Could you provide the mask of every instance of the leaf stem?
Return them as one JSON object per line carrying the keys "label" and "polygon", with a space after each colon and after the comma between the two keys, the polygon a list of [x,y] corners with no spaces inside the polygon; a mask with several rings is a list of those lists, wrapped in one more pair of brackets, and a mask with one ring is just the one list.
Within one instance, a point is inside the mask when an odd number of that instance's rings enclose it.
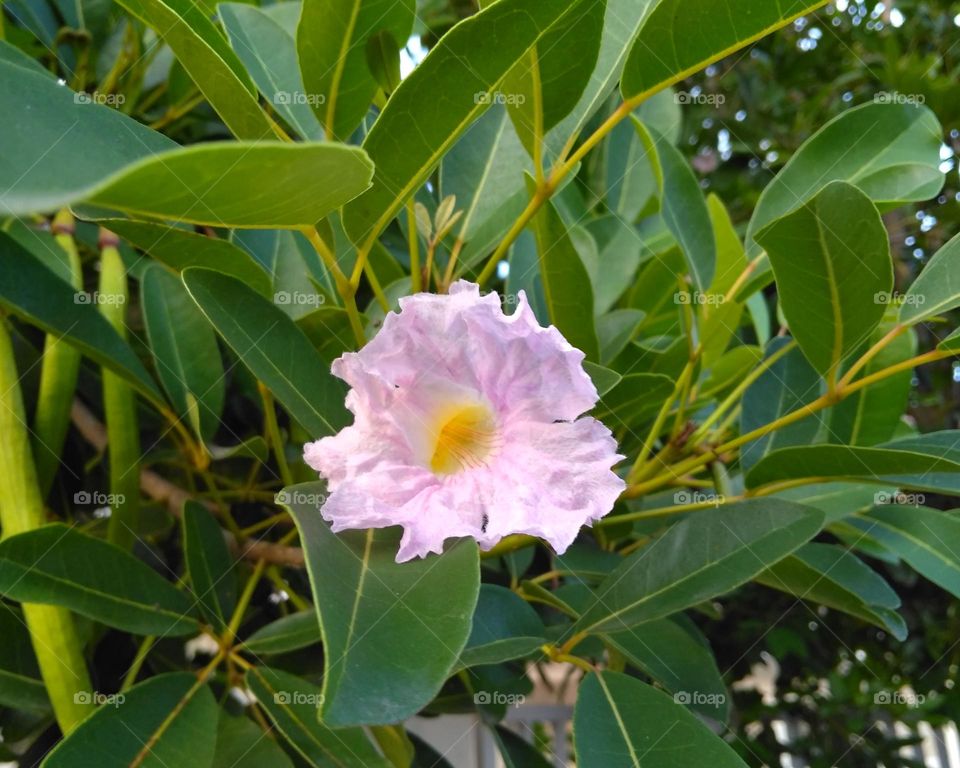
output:
{"label": "leaf stem", "polygon": [[778,429],[782,428],[835,404],[847,396],[868,386],[905,370],[909,370],[920,365],[957,355],[955,351],[945,350],[941,351],[935,350],[930,352],[911,358],[862,378],[843,387],[837,386],[834,390],[779,418],[748,433],[739,436],[698,456],[690,458],[669,467],[666,472],[643,482],[632,484],[623,493],[622,498],[635,498],[659,489],[692,470],[702,467],[717,459],[721,455]]}
{"label": "leaf stem", "polygon": [[315,227],[305,227],[301,231],[317,252],[332,276],[338,293],[343,303],[358,346],[363,346],[366,342],[365,334],[355,298],[356,289],[339,266],[333,253],[324,241]]}

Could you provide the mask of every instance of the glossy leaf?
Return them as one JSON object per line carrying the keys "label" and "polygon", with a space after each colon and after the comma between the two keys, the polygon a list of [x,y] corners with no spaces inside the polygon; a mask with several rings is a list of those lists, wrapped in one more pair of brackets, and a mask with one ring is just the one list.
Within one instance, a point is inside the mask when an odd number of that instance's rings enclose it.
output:
{"label": "glossy leaf", "polygon": [[726,296],[748,265],[745,251],[728,212],[722,201],[715,194],[710,194],[706,201],[717,249],[716,269],[712,282],[707,290],[707,296],[713,300],[702,306],[701,341],[705,363],[709,363],[724,353],[739,328],[743,306],[736,298]]}
{"label": "glossy leaf", "polygon": [[273,722],[299,754],[312,766],[319,768],[334,765],[346,768],[389,768],[389,764],[376,750],[361,728],[333,729],[318,720],[318,707],[323,699],[319,687],[286,672],[265,667],[255,667],[246,674],[246,682]]}
{"label": "glossy leaf", "polygon": [[0,594],[16,601],[59,605],[108,625],[137,634],[180,635],[198,631],[197,623],[192,617],[193,610],[190,599],[140,560],[103,541],[91,537],[60,523],[53,523],[31,531],[8,537],[0,543]]}
{"label": "glossy leaf", "polygon": [[900,599],[884,579],[844,548],[828,544],[809,543],[758,576],[758,582],[805,600],[809,600],[861,618],[890,632],[899,640],[905,639],[907,632],[906,623],[896,610],[900,605]]}
{"label": "glossy leaf", "polygon": [[68,283],[62,280],[7,235],[0,232],[0,259],[5,267],[0,271],[0,305],[46,331],[74,345],[93,360],[118,374],[135,386],[140,392],[156,403],[162,400],[160,392],[133,351],[89,301],[89,294],[79,293]]}
{"label": "glossy leaf", "polygon": [[194,594],[205,617],[221,632],[225,629],[232,616],[237,597],[236,575],[233,569],[234,561],[227,548],[223,532],[218,522],[204,506],[194,501],[187,501],[184,506],[182,517],[183,547],[187,570]]}
{"label": "glossy leaf", "polygon": [[157,374],[178,414],[189,421],[189,414],[195,409],[203,437],[209,440],[218,429],[225,396],[224,372],[219,350],[213,330],[178,278],[160,265],[150,265],[141,277],[141,303],[150,347],[155,359]]}
{"label": "glossy leaf", "polygon": [[91,189],[79,190],[77,197],[59,201],[60,206],[81,199],[94,204],[152,218],[165,218],[209,226],[267,228],[312,226],[332,211],[368,188],[373,168],[362,150],[344,145],[261,141],[256,143],[230,142],[199,144],[143,160],[114,175],[101,180]]}
{"label": "glossy leaf", "polygon": [[21,115],[4,129],[4,162],[0,167],[0,213],[14,215],[57,210],[110,175],[139,160],[178,147],[173,141],[115,110],[98,104],[77,103],[74,93],[46,74],[32,72],[5,61],[0,61],[0,113]]}
{"label": "glossy leaf", "polygon": [[825,125],[807,140],[761,194],[749,225],[747,240],[752,256],[757,255],[751,244],[755,235],[767,225],[807,202],[830,182],[839,180],[854,184],[879,206],[886,208],[896,203],[925,200],[937,194],[943,182],[943,175],[939,170],[942,129],[930,109],[910,104],[886,104],[870,103],[843,112]]}
{"label": "glossy leaf", "polygon": [[347,415],[343,405],[344,389],[332,376],[303,333],[288,316],[273,304],[234,278],[206,269],[192,268],[184,271],[183,280],[192,297],[220,335],[249,368],[273,393],[293,417],[314,437],[330,434],[347,423]]}
{"label": "glossy leaf", "polygon": [[824,375],[836,374],[843,359],[867,340],[884,314],[884,302],[878,297],[890,295],[893,279],[888,237],[877,209],[864,193],[846,182],[832,182],[802,206],[757,233],[757,241],[767,250],[776,278],[781,308],[799,345],[814,367]]}
{"label": "glossy leaf", "polygon": [[314,610],[305,610],[285,616],[259,629],[243,642],[244,647],[252,653],[258,655],[285,653],[307,647],[321,642],[321,632]]}
{"label": "glossy leaf", "polygon": [[264,296],[272,296],[271,284],[267,274],[248,254],[225,239],[210,237],[187,230],[156,223],[118,219],[104,219],[99,223],[151,257],[178,272],[192,266],[212,269],[237,278]]}
{"label": "glossy leaf", "polygon": [[544,624],[529,604],[510,590],[491,584],[482,584],[480,590],[478,602],[473,618],[471,633],[466,645],[461,653],[458,666],[470,667],[482,664],[495,664],[528,655],[536,650],[546,642]]}
{"label": "glossy leaf", "polygon": [[217,704],[208,686],[199,683],[195,675],[186,672],[157,675],[141,683],[102,706],[50,752],[42,764],[44,768],[128,768],[135,765],[139,768],[163,768],[176,765],[207,768],[213,764],[217,733]]}
{"label": "glossy leaf", "polygon": [[571,137],[579,135],[589,119],[602,109],[604,103],[616,89],[632,41],[650,12],[657,3],[653,0],[607,0],[600,45],[595,66],[589,82],[572,110],[547,136],[548,146],[553,154],[557,154]]}
{"label": "glossy leaf", "polygon": [[[363,147],[376,167],[373,188],[345,207],[343,214],[344,228],[353,242],[368,244],[379,234],[436,167],[442,156],[487,107],[487,99],[516,61],[520,60],[572,5],[571,0],[505,0],[493,4],[460,23],[444,36],[424,60],[401,84],[363,142]],[[410,119],[416,120],[417,131],[410,131]]]}
{"label": "glossy leaf", "polygon": [[400,537],[395,530],[349,531],[335,535],[319,516],[316,501],[326,488],[321,482],[286,489],[294,501],[287,505],[296,520],[304,544],[308,569],[324,639],[325,659],[322,718],[330,726],[394,723],[414,714],[434,697],[452,669],[468,637],[479,588],[479,564],[476,543],[466,539],[448,547],[444,554],[401,564],[394,562]]}
{"label": "glossy leaf", "polygon": [[724,741],[674,698],[634,678],[614,672],[598,672],[587,677],[579,688],[574,715],[574,738],[578,767],[589,768],[672,768],[682,765],[696,766],[708,764],[714,768],[747,768],[745,764]]}
{"label": "glossy leaf", "polygon": [[120,6],[158,32],[174,52],[178,60],[230,130],[240,139],[259,140],[272,135],[271,125],[256,98],[256,91],[242,63],[202,8],[188,0],[120,0]]}
{"label": "glossy leaf", "polygon": [[824,519],[821,512],[793,503],[771,498],[734,503],[691,515],[673,526],[660,538],[626,558],[597,589],[596,602],[577,620],[573,632],[615,632],[664,617],[726,592],[745,582],[810,539],[819,531]]}
{"label": "glossy leaf", "polygon": [[784,448],[772,452],[755,465],[746,475],[746,487],[754,488],[767,484],[806,478],[862,479],[898,486],[947,492],[960,492],[960,461],[944,457],[940,451],[914,446],[895,447],[896,443],[872,447],[829,445],[799,446]]}
{"label": "glossy leaf", "polygon": [[[788,0],[783,4],[779,3],[758,5],[750,0],[710,0],[693,4],[688,0],[662,0],[649,15],[629,51],[621,80],[621,93],[627,98],[659,90],[694,73],[715,61],[786,25],[795,18],[815,9],[824,3],[818,1]],[[698,34],[689,34],[689,30],[697,30]]]}
{"label": "glossy leaf", "polygon": [[[784,353],[782,349],[793,341],[785,337],[776,337],[768,343],[765,359],[777,353],[782,355],[746,389],[743,395],[740,425],[741,433],[745,434],[765,425],[815,400],[821,393],[822,379],[810,365],[798,347]],[[744,445],[741,451],[741,463],[745,469],[749,469],[770,452],[780,447],[808,444],[815,440],[823,416],[815,414],[768,433]]]}
{"label": "glossy leaf", "polygon": [[24,618],[17,608],[5,604],[0,604],[0,705],[7,707],[20,708],[33,712],[45,713],[50,711],[50,704],[31,643],[31,638]]}
{"label": "glossy leaf", "polygon": [[440,199],[456,196],[458,210],[464,213],[455,226],[454,234],[465,243],[460,258],[462,264],[469,267],[477,262],[507,231],[528,201],[523,173],[532,171],[532,164],[517,135],[504,105],[495,104],[470,127],[443,158],[440,168]]}
{"label": "glossy leaf", "polygon": [[698,182],[684,155],[665,138],[649,128],[656,149],[663,178],[663,197],[661,201],[661,214],[667,227],[674,236],[685,257],[693,285],[703,293],[711,285],[716,269],[716,242],[710,216]]}
{"label": "glossy leaf", "polygon": [[957,552],[956,543],[960,534],[960,518],[953,514],[921,506],[882,505],[875,507],[865,514],[851,519],[851,524],[867,535],[877,540],[897,554],[918,572],[955,596],[960,596],[960,557]]}
{"label": "glossy leaf", "polygon": [[687,706],[711,719],[726,722],[730,708],[729,695],[708,642],[692,622],[680,616],[649,622],[633,629],[608,634],[603,638],[625,656],[629,663],[651,676],[671,693],[687,699]]}
{"label": "glossy leaf", "polygon": [[[578,0],[570,10],[551,27],[506,76],[502,86],[506,96],[507,108],[521,142],[532,156],[542,151],[544,136],[574,108],[588,83],[595,65],[601,42],[607,0]],[[577,50],[577,56],[570,56],[570,50]]]}
{"label": "glossy leaf", "polygon": [[951,239],[935,253],[908,291],[900,308],[900,322],[908,324],[913,324],[947,312],[960,306],[960,234]]}
{"label": "glossy leaf", "polygon": [[297,32],[297,47],[307,93],[311,95],[315,113],[326,129],[327,136],[346,141],[365,115],[378,89],[378,84],[367,63],[367,42],[377,33],[384,32],[390,35],[398,46],[405,45],[413,26],[415,0],[305,0]]}
{"label": "glossy leaf", "polygon": [[231,46],[261,93],[272,106],[303,139],[320,140],[324,138],[322,126],[316,118],[309,102],[301,75],[294,37],[266,12],[254,6],[241,3],[227,2],[218,4],[218,13],[231,42]]}
{"label": "glossy leaf", "polygon": [[216,748],[212,768],[260,768],[265,765],[274,768],[293,768],[293,764],[275,740],[265,735],[263,729],[247,717],[231,715],[221,709],[218,722]]}
{"label": "glossy leaf", "polygon": [[556,326],[568,341],[586,354],[587,359],[595,362],[599,361],[599,346],[594,325],[593,298],[588,274],[569,232],[552,203],[548,202],[540,210],[535,219],[535,228],[540,271],[546,307],[550,324]]}
{"label": "glossy leaf", "polygon": [[[830,409],[828,424],[830,441],[861,445],[872,445],[891,439],[902,422],[912,387],[913,371],[906,370],[901,373],[885,378],[851,394]],[[916,354],[917,340],[914,331],[907,331],[890,342],[871,359],[856,378],[870,375],[890,366],[904,362]],[[893,326],[894,320],[888,315],[874,331],[867,343],[863,347],[864,351],[882,338]]]}
{"label": "glossy leaf", "polygon": [[534,745],[512,731],[502,726],[495,726],[492,732],[493,737],[504,763],[505,768],[550,768],[551,764]]}
{"label": "glossy leaf", "polygon": [[601,413],[610,412],[618,424],[637,425],[653,417],[673,390],[675,382],[666,375],[646,373],[626,374],[609,392],[601,396],[599,407]]}

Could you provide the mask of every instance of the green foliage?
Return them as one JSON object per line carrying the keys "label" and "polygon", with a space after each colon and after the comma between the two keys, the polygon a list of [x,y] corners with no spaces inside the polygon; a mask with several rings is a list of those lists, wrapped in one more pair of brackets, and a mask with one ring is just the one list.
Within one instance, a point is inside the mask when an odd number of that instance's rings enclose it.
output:
{"label": "green foliage", "polygon": [[[414,715],[474,714],[508,767],[548,765],[543,739],[522,740],[503,723],[507,706],[561,666],[577,672],[573,743],[579,767],[776,765],[783,751],[804,752],[810,765],[900,765],[893,736],[849,741],[881,719],[935,722],[954,702],[956,605],[960,595],[958,434],[949,408],[930,405],[958,350],[957,232],[934,231],[918,205],[950,207],[945,142],[957,142],[954,55],[941,44],[951,23],[889,26],[883,50],[852,27],[885,25],[883,11],[796,1],[720,0],[304,0],[265,4],[124,0],[114,9],[96,0],[10,0],[0,27],[0,110],[17,118],[0,127],[0,424],[0,758],[48,766],[437,766],[446,762],[404,725]],[[446,292],[458,278],[498,291],[509,314],[524,291],[535,316],[582,352],[600,400],[592,412],[616,437],[626,489],[612,510],[559,555],[534,536],[510,535],[483,553],[472,540],[447,540],[443,553],[398,564],[399,528],[335,531],[324,517],[328,489],[302,461],[304,443],[338,434],[352,419],[331,362],[364,346],[411,291]],[[744,692],[744,679],[762,648],[785,667],[776,705]],[[896,654],[905,658],[903,683],[936,677],[928,702],[912,709],[869,697],[898,691]],[[900,247],[914,212],[933,254],[921,271]],[[825,30],[870,66],[819,60]],[[791,745],[776,745],[770,722],[790,717],[812,726]],[[762,140],[727,99],[765,113]],[[818,715],[845,734],[841,746],[818,730]],[[890,676],[864,678],[862,653]],[[808,619],[844,627],[814,637]],[[429,51],[409,72],[416,41]]]}

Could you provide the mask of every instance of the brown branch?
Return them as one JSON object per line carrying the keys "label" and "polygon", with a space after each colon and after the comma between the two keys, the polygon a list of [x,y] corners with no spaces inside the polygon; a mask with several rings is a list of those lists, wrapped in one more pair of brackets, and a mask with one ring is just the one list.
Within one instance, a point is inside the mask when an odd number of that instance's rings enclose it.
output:
{"label": "brown branch", "polygon": [[[223,530],[224,537],[233,555],[256,561],[263,560],[269,563],[293,567],[304,567],[304,554],[301,548],[263,541],[251,540],[240,543],[230,531]],[[194,497],[191,493],[151,470],[143,468],[140,472],[140,488],[145,495],[158,502],[165,503],[173,517],[180,518],[185,501]],[[104,452],[108,446],[106,428],[80,400],[75,399],[71,409],[71,418],[74,425],[87,442],[99,452]],[[198,500],[213,511],[218,511],[218,506],[208,500]]]}

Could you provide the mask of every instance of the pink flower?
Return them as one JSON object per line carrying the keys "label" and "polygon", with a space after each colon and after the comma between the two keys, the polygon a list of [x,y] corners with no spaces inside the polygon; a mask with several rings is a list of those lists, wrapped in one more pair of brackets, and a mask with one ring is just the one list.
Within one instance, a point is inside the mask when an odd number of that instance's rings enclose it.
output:
{"label": "pink flower", "polygon": [[333,363],[332,372],[351,386],[345,405],[355,414],[354,424],[338,433],[305,446],[305,461],[327,479],[330,494],[321,511],[335,531],[399,525],[404,527],[397,562],[441,551],[446,538],[470,536],[487,550],[508,534],[525,533],[546,539],[560,554],[574,541],[580,528],[606,515],[626,485],[610,468],[621,459],[610,431],[596,419],[579,416],[594,406],[599,395],[582,366],[584,354],[570,345],[555,327],[540,327],[522,292],[514,315],[504,315],[497,294],[480,295],[478,285],[461,281],[452,286],[448,295],[419,294],[400,299],[401,312],[388,314],[378,335],[357,353],[347,353]]}

